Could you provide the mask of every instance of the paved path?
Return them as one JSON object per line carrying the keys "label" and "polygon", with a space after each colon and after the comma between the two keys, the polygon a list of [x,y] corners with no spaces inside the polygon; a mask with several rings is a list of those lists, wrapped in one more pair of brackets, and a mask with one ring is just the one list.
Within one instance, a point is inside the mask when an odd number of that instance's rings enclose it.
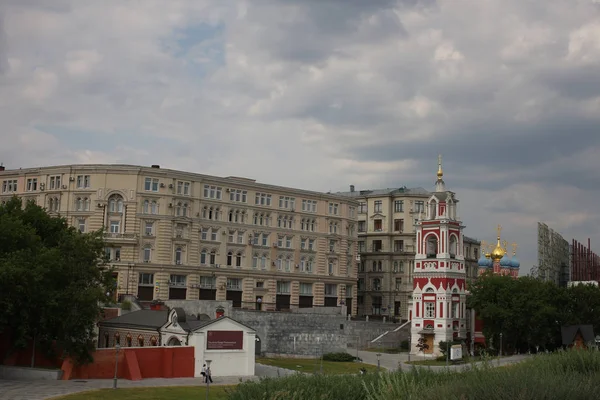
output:
{"label": "paved path", "polygon": [[[0,400],[41,400],[48,399],[69,394],[104,388],[113,388],[113,380],[102,380],[96,379],[63,381],[41,380],[4,380],[0,379]],[[174,378],[170,379],[160,378],[155,378],[138,381],[118,380],[118,388],[150,387],[173,386],[201,386],[205,385],[201,378]],[[255,377],[213,377],[214,381],[213,385],[232,385],[237,384],[242,380],[244,381],[258,379]]]}
{"label": "paved path", "polygon": [[[381,353],[380,360],[380,366],[390,371],[396,371],[400,365],[401,370],[408,370],[416,366],[411,364],[405,364],[409,359],[408,353],[390,354]],[[522,355],[516,355],[491,361],[491,366],[502,366],[514,364],[522,361],[531,356],[524,354]],[[358,354],[365,364],[377,365],[377,357],[375,352],[359,351]],[[448,368],[455,370],[462,370],[470,368],[471,364],[458,364],[460,365],[449,366]],[[421,366],[418,367],[425,367],[434,370],[443,370],[447,368],[446,366]],[[424,359],[423,357],[412,355],[411,358],[412,361]],[[474,365],[482,364],[482,362],[478,362]]]}

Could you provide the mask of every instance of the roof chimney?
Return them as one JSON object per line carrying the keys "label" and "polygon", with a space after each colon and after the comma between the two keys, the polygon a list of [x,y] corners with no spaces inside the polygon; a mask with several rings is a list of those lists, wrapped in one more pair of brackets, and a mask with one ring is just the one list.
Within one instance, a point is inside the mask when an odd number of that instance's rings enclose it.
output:
{"label": "roof chimney", "polygon": [[5,168],[1,162],[0,165],[0,171],[5,171]]}
{"label": "roof chimney", "polygon": [[150,167],[152,168],[159,169],[160,167],[160,165],[155,164]]}
{"label": "roof chimney", "polygon": [[354,192],[355,190],[355,186],[354,185],[350,185],[350,192]]}

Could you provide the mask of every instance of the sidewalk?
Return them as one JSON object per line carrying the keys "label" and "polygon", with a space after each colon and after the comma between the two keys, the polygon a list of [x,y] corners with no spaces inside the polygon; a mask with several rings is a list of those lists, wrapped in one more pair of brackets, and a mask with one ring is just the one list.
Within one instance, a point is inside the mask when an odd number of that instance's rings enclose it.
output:
{"label": "sidewalk", "polygon": [[[93,390],[113,387],[113,380],[100,380],[96,379],[82,380],[58,381],[50,381],[0,380],[0,399],[5,400],[39,400],[50,399],[59,396]],[[206,386],[202,378],[174,378],[170,379],[162,378],[154,378],[138,381],[118,380],[118,388],[154,387],[177,386]],[[212,385],[234,385],[240,383],[240,381],[256,380],[258,377],[213,377],[214,381]]]}

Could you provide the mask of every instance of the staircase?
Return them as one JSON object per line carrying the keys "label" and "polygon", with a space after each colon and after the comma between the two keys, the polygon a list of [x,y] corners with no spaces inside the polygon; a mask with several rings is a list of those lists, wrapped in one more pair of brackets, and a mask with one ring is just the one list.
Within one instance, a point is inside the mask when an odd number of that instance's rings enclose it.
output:
{"label": "staircase", "polygon": [[392,330],[385,332],[369,342],[369,347],[374,347],[391,348],[398,347],[403,340],[408,340],[410,333],[410,322],[412,321],[408,321]]}

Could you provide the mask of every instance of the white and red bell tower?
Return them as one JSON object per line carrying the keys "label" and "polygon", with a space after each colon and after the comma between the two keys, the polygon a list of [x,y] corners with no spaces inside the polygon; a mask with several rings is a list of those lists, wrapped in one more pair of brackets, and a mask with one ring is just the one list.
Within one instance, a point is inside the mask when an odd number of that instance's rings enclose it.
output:
{"label": "white and red bell tower", "polygon": [[[416,251],[413,275],[413,294],[410,314],[411,324],[411,353],[440,356],[439,342],[466,338],[466,325],[465,264],[463,252],[463,226],[458,218],[457,209],[457,200],[454,193],[446,190],[443,175],[441,157],[439,155],[437,178],[434,192],[425,205],[424,209],[419,210],[419,219],[415,222],[416,238]],[[427,348],[422,352],[418,346],[418,342],[427,344]]]}

